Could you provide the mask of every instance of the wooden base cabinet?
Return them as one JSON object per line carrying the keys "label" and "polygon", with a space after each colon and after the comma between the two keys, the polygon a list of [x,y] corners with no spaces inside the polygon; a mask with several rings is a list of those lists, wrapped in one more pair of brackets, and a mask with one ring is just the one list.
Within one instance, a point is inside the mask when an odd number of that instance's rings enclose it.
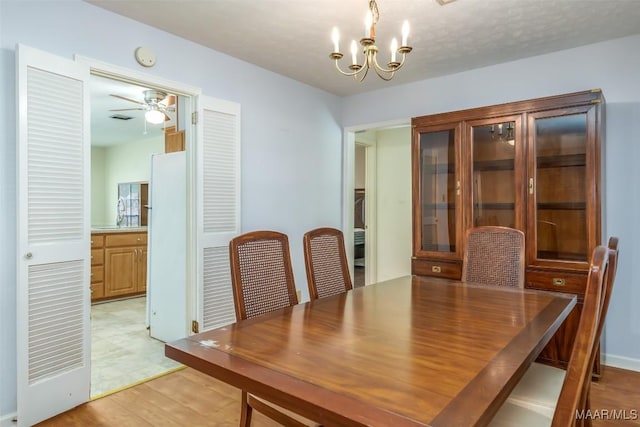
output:
{"label": "wooden base cabinet", "polygon": [[146,290],[147,262],[147,232],[118,232],[104,234],[104,267],[103,291],[101,295],[94,291],[92,300],[114,298],[144,294]]}
{"label": "wooden base cabinet", "polygon": [[91,234],[91,301],[99,300],[104,298],[104,234]]}
{"label": "wooden base cabinet", "polygon": [[516,228],[525,232],[526,248],[526,287],[577,294],[578,306],[541,354],[540,359],[555,366],[566,367],[574,340],[585,290],[589,259],[593,250],[601,241],[601,153],[604,131],[604,97],[599,89],[583,92],[413,118],[412,166],[413,242],[412,273],[458,279],[461,275],[465,231],[473,226],[496,225]]}

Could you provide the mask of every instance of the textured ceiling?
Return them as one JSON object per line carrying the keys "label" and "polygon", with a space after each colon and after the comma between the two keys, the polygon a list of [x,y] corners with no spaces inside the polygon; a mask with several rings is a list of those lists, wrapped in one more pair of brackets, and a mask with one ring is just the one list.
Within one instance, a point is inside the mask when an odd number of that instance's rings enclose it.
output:
{"label": "textured ceiling", "polygon": [[341,51],[347,55],[340,61],[346,64],[349,60],[348,47],[350,40],[364,37],[364,17],[368,7],[368,0],[213,0],[206,1],[130,0],[84,0],[93,4],[305,83],[342,96],[373,90],[392,85],[425,79],[634,34],[640,33],[640,0],[457,0],[444,6],[433,0],[378,0],[380,18],[377,29],[377,39],[383,64],[389,60],[387,47],[393,37],[399,38],[402,21],[407,18],[411,24],[409,43],[414,48],[403,68],[390,83],[370,74],[361,84],[338,74],[329,55],[332,49],[331,30],[336,25],[341,31]]}

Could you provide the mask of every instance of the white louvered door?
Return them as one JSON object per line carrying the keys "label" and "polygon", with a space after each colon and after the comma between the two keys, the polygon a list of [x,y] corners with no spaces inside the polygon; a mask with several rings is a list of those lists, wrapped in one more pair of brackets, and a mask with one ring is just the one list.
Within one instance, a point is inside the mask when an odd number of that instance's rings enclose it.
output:
{"label": "white louvered door", "polygon": [[18,118],[17,215],[18,247],[17,356],[18,364],[17,381],[18,426],[29,426],[89,400],[90,387],[89,273],[90,269],[89,220],[90,213],[89,192],[90,138],[88,66],[20,45],[17,50]]}
{"label": "white louvered door", "polygon": [[198,319],[201,331],[207,330],[235,322],[235,315],[229,263],[229,241],[240,232],[240,105],[234,103],[201,96],[199,112],[200,122],[199,130],[201,134],[199,140],[197,157],[198,179],[197,203],[198,221],[198,285]]}

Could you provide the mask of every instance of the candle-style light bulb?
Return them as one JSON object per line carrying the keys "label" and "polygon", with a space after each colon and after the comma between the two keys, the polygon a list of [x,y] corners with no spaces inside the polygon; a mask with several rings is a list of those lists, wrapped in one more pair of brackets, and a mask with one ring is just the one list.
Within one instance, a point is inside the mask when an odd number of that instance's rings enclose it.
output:
{"label": "candle-style light bulb", "polygon": [[391,42],[391,62],[396,62],[396,54],[398,47],[397,39],[395,38],[393,38]]}
{"label": "candle-style light bulb", "polygon": [[332,40],[334,45],[334,49],[333,52],[339,52],[339,32],[337,28],[338,27],[334,27],[332,33]]}
{"label": "candle-style light bulb", "polygon": [[371,11],[369,10],[366,15],[365,22],[365,37],[369,38],[373,38],[371,32],[373,21],[373,19]]}
{"label": "candle-style light bulb", "polygon": [[355,40],[352,40],[351,45],[352,63],[353,65],[357,64],[357,44]]}
{"label": "candle-style light bulb", "polygon": [[402,30],[402,46],[408,46],[407,41],[408,36],[409,32],[409,23],[406,19],[403,23]]}

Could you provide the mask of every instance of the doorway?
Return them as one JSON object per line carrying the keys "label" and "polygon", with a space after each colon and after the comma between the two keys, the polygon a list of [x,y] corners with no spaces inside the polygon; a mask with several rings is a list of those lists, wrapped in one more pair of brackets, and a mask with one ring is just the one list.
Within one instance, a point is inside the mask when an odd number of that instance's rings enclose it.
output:
{"label": "doorway", "polygon": [[[344,211],[345,243],[352,262],[354,274],[354,286],[358,283],[359,275],[364,271],[364,285],[411,274],[412,229],[411,204],[411,130],[408,120],[369,125],[345,130],[345,170]],[[358,248],[360,242],[359,233],[364,234],[364,248]],[[360,222],[358,209],[362,209],[364,220]],[[363,207],[359,203],[360,197],[363,201]]]}
{"label": "doorway", "polygon": [[[100,236],[101,248],[91,249],[103,258],[102,265],[92,266],[101,273],[92,275],[91,339],[91,399],[104,396],[178,368],[180,364],[164,357],[163,342],[152,337],[150,307],[160,284],[151,279],[151,261],[155,256],[151,244],[162,231],[153,227],[153,215],[149,205],[154,202],[138,195],[122,204],[122,195],[118,191],[124,183],[143,182],[142,188],[154,187],[151,177],[152,155],[165,155],[169,133],[174,143],[176,133],[185,127],[179,113],[185,98],[145,82],[132,82],[100,75],[92,74],[90,80],[92,119],[91,131],[92,147],[91,163],[92,235]],[[118,237],[121,241],[124,234],[146,236],[147,243],[137,248],[113,248],[109,243],[111,237]],[[154,124],[144,117],[148,109],[149,96],[163,94],[150,102],[163,102],[164,119]],[[139,282],[132,293],[116,296],[109,294],[109,288],[127,288],[115,281],[128,281],[132,277]],[[186,324],[186,302],[175,312],[181,318],[173,323]],[[125,221],[119,219],[140,216],[149,217],[149,223]],[[112,264],[119,274],[109,276],[109,262],[104,255],[116,262],[121,261],[125,264]],[[135,259],[131,266],[139,271],[131,275],[121,270],[130,268],[126,261]],[[187,225],[183,225],[180,240],[186,242]],[[127,205],[131,212],[120,212],[119,206]],[[181,178],[186,191],[186,170]],[[186,220],[186,196],[184,196],[184,224]],[[186,264],[182,273],[183,284],[186,281]],[[186,290],[183,285],[182,299],[186,299]],[[133,250],[133,258],[128,255]]]}
{"label": "doorway", "polygon": [[[184,336],[198,329],[203,330],[231,323],[235,320],[228,263],[228,240],[240,232],[240,104],[204,96],[200,89],[76,55],[75,61],[19,44],[17,49],[18,103],[18,221],[18,253],[24,253],[18,265],[17,352],[18,416],[27,424],[33,424],[90,400],[91,366],[90,280],[91,182],[91,122],[90,78],[92,74],[140,85],[159,87],[184,98],[185,136],[187,165],[187,182],[185,186],[187,205],[185,289],[180,290],[185,296]],[[220,218],[219,204],[210,203],[212,198],[219,200],[221,194],[225,196],[224,227],[210,228],[219,222],[206,222],[207,218]],[[66,325],[65,332],[57,335],[56,345],[33,324],[49,329],[61,324]],[[51,177],[35,189],[25,177],[32,175]],[[46,287],[39,300],[28,297],[32,286]],[[42,162],[27,161],[36,147]],[[69,286],[57,287],[61,276],[68,280]],[[46,102],[26,103],[32,97],[42,100],[46,94]],[[50,187],[66,197],[51,197]],[[71,214],[52,216],[50,212],[67,212]],[[47,310],[33,310],[36,303]],[[31,357],[37,345],[38,356]],[[58,104],[67,108],[49,108]],[[227,159],[222,168],[220,158]],[[215,311],[210,303],[215,298]],[[38,221],[31,220],[36,213]]]}
{"label": "doorway", "polygon": [[[367,262],[367,254],[366,237],[369,219],[367,209],[371,210],[371,206],[367,203],[367,154],[368,150],[371,146],[356,140],[355,151],[354,215],[353,252],[354,277],[353,282],[354,287],[359,287],[364,286],[367,282],[367,269],[369,265]],[[370,217],[374,212],[369,212]],[[371,188],[369,188],[369,194],[371,194]]]}

